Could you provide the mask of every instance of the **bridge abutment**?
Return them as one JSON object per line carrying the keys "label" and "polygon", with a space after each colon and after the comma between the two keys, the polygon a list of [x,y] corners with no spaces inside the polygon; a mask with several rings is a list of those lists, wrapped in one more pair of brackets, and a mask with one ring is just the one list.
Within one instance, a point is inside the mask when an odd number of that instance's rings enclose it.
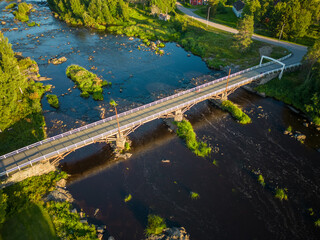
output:
{"label": "bridge abutment", "polygon": [[119,136],[119,132],[116,136],[116,147],[121,150],[125,148],[126,138],[126,136],[125,138],[121,132]]}

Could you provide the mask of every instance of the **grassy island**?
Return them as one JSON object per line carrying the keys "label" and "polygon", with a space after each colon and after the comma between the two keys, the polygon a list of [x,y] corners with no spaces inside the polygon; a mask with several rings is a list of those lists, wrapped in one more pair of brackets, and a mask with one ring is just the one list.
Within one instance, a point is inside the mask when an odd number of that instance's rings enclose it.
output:
{"label": "grassy island", "polygon": [[29,58],[24,58],[15,54],[12,49],[7,38],[6,39],[0,31],[0,55],[2,56],[2,60],[0,63],[0,86],[1,84],[0,93],[0,123],[0,155],[7,153],[16,149],[41,140],[46,137],[44,116],[42,114],[41,99],[44,93],[50,89],[50,86],[44,87],[42,83],[36,82],[33,79],[39,75],[37,63]]}
{"label": "grassy island", "polygon": [[107,86],[112,84],[108,82],[97,77],[97,75],[91,72],[80,66],[76,65],[71,65],[67,68],[66,73],[66,75],[74,81],[79,89],[81,90],[81,96],[85,98],[89,98],[91,93],[93,98],[95,100],[103,100],[103,91],[102,87]]}
{"label": "grassy island", "polygon": [[204,157],[208,156],[211,152],[211,148],[205,143],[201,141],[197,141],[196,136],[196,135],[190,122],[186,120],[184,120],[180,122],[176,122],[177,127],[178,127],[177,131],[177,135],[186,141],[186,144],[189,149],[198,156],[203,157]]}
{"label": "grassy island", "polygon": [[239,123],[244,124],[252,123],[251,122],[251,120],[249,116],[243,112],[240,108],[230,101],[228,100],[224,100],[221,105],[222,109],[227,111],[231,113],[231,115],[239,121]]}
{"label": "grassy island", "polygon": [[55,108],[59,108],[60,104],[59,103],[58,97],[57,96],[52,94],[47,94],[49,95],[46,95],[47,100],[50,105],[51,106]]}

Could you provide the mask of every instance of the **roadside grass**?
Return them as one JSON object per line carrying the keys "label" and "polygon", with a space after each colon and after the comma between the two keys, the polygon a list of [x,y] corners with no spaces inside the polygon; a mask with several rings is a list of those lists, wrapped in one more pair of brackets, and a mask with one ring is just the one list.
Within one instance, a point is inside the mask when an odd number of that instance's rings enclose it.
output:
{"label": "roadside grass", "polygon": [[235,104],[228,100],[226,100],[222,102],[222,109],[227,111],[231,113],[231,115],[239,121],[239,123],[244,124],[252,123],[251,122],[251,118],[246,114],[237,106]]}
{"label": "roadside grass", "polygon": [[3,224],[2,229],[2,240],[40,240],[44,239],[49,240],[56,240],[58,239],[55,233],[54,227],[50,217],[47,211],[39,204],[30,204],[30,206],[14,214]]}
{"label": "roadside grass", "polygon": [[[215,15],[214,16],[210,16],[210,21],[228,26],[233,28],[237,28],[238,20],[239,18],[236,17],[232,9],[232,6],[230,5],[225,5],[224,7],[220,6],[219,6]],[[206,19],[207,19],[207,7],[202,7],[204,8],[199,9],[194,12],[195,13],[200,16]]]}
{"label": "roadside grass", "polygon": [[177,127],[178,127],[177,131],[177,135],[181,138],[185,140],[187,146],[192,152],[198,156],[202,157],[206,157],[210,154],[212,149],[205,143],[201,141],[197,141],[196,136],[196,135],[190,122],[186,120],[182,120],[181,122],[176,122]]}

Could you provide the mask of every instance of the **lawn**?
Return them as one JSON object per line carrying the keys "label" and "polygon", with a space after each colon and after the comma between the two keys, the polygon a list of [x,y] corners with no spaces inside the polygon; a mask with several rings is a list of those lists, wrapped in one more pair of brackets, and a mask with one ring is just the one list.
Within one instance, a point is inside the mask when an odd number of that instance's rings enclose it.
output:
{"label": "lawn", "polygon": [[[222,24],[233,28],[236,28],[238,23],[238,19],[235,15],[232,9],[232,7],[231,5],[227,5],[223,7],[225,8],[219,10],[219,8],[214,16],[210,16],[210,20],[216,23]],[[207,18],[207,7],[205,6],[195,11],[195,13],[204,18]]]}
{"label": "lawn", "polygon": [[2,227],[2,239],[5,240],[57,240],[54,227],[50,217],[47,211],[39,204],[30,204],[29,208],[24,209],[20,212],[18,212],[13,215],[6,221]]}

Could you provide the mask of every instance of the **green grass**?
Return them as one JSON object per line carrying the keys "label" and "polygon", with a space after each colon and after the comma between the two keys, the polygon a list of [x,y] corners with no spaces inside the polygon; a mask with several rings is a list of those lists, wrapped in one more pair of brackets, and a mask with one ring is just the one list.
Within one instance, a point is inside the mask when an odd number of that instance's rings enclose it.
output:
{"label": "green grass", "polygon": [[197,141],[196,136],[196,135],[190,122],[186,120],[184,120],[180,122],[176,122],[177,127],[178,127],[177,131],[177,135],[186,141],[186,144],[189,149],[198,156],[203,157],[204,157],[208,156],[211,152],[211,147],[210,147],[205,143],[201,141]]}
{"label": "green grass", "polygon": [[246,114],[238,107],[235,104],[228,100],[226,100],[222,102],[222,109],[227,111],[231,113],[231,115],[239,121],[239,123],[244,124],[252,123],[250,117]]}
{"label": "green grass", "polygon": [[287,191],[287,189],[276,188],[276,190],[275,197],[279,199],[280,201],[285,200],[287,201],[288,199],[288,197],[286,193]]}
{"label": "green grass", "polygon": [[14,214],[6,221],[2,227],[2,231],[1,233],[3,240],[44,240],[42,239],[51,240],[56,240],[58,239],[55,233],[55,229],[48,213],[40,204],[31,204],[29,207],[25,208],[21,211]]}
{"label": "green grass", "polygon": [[200,198],[200,195],[198,193],[194,192],[191,191],[190,193],[190,197],[192,200],[196,200]]}
{"label": "green grass", "polygon": [[[232,9],[232,7],[231,5],[227,5],[222,9],[219,8],[219,6],[216,13],[214,16],[210,16],[210,21],[224,25],[234,28],[236,28],[238,23],[238,19],[235,15]],[[203,7],[195,11],[196,14],[206,19],[207,19],[207,7]]]}
{"label": "green grass", "polygon": [[93,99],[96,100],[103,100],[103,91],[102,87],[107,86],[112,84],[106,81],[101,79],[95,74],[78,65],[70,65],[66,70],[66,75],[73,80],[76,84],[78,88],[80,88],[82,97],[86,98],[92,95]]}
{"label": "green grass", "polygon": [[166,224],[164,219],[159,216],[151,214],[149,215],[148,216],[148,222],[147,226],[145,230],[145,234],[146,236],[157,235],[161,234],[163,230],[164,229],[166,228]]}
{"label": "green grass", "polygon": [[130,194],[126,196],[124,200],[124,202],[128,202],[132,199],[132,195]]}
{"label": "green grass", "polygon": [[51,106],[55,108],[59,108],[60,104],[59,103],[58,97],[57,96],[52,94],[47,94],[49,95],[46,95],[47,100],[50,105]]}

